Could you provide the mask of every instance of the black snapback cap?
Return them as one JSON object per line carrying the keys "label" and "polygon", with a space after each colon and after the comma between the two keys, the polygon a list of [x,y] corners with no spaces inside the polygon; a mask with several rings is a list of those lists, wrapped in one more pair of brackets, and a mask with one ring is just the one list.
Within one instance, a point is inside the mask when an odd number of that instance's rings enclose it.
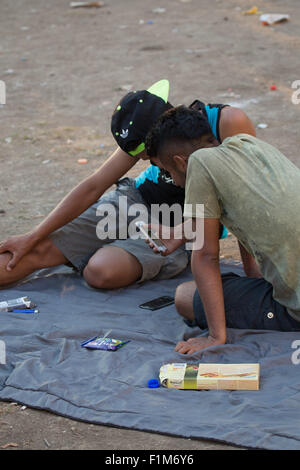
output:
{"label": "black snapback cap", "polygon": [[169,80],[160,80],[154,84],[147,90],[130,92],[123,97],[116,108],[112,116],[111,125],[111,131],[116,141],[121,149],[132,156],[142,152],[145,148],[145,138],[148,132],[161,114],[172,107],[168,102],[169,84]]}

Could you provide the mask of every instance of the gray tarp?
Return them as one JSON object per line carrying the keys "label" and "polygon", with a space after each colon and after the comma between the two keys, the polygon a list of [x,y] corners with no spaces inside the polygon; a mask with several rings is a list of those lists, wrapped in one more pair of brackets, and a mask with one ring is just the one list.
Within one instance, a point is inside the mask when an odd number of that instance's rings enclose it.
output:
{"label": "gray tarp", "polygon": [[[188,328],[177,314],[173,305],[153,312],[140,309],[139,304],[164,294],[173,295],[179,282],[192,278],[188,271],[172,280],[148,283],[114,291],[100,291],[89,288],[78,275],[65,269],[55,273],[44,271],[37,278],[28,280],[13,288],[0,291],[0,299],[5,300],[27,295],[37,303],[41,313],[35,315],[0,312],[0,338],[6,345],[6,364],[0,364],[0,400],[14,401],[36,408],[45,409],[64,416],[93,423],[113,425],[140,430],[164,433],[176,436],[212,439],[251,448],[272,449],[300,449],[300,367],[291,362],[293,340],[300,340],[300,333],[284,333],[248,330],[228,330],[228,344],[209,348],[190,357],[188,362],[217,362],[221,363],[258,362],[262,365],[260,391],[183,391],[164,388],[147,389],[147,380],[157,378],[161,364],[172,362],[187,362],[187,357],[174,352],[174,346],[179,340],[200,334],[199,328]],[[81,342],[96,335],[105,333],[111,329],[111,337],[132,341],[118,351],[114,352],[88,350],[81,347]],[[239,268],[225,267],[224,270],[238,272]]]}

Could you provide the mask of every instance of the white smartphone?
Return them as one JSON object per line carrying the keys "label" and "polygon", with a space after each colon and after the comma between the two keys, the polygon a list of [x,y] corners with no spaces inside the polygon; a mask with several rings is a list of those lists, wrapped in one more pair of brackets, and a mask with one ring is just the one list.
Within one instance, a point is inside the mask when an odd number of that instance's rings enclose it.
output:
{"label": "white smartphone", "polygon": [[144,222],[140,221],[139,221],[134,224],[138,227],[138,228],[144,235],[154,246],[158,251],[162,252],[166,251],[167,248],[159,238],[155,232],[149,228],[148,227]]}

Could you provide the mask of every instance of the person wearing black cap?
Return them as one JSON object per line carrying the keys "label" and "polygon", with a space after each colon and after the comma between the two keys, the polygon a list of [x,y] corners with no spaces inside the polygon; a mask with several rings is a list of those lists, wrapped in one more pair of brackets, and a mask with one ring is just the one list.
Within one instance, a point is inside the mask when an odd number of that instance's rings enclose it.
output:
{"label": "person wearing black cap", "polygon": [[[116,150],[98,170],[74,188],[50,214],[36,227],[25,235],[11,236],[0,244],[0,285],[8,285],[21,279],[39,269],[64,264],[70,264],[81,273],[89,284],[98,288],[117,288],[151,279],[164,279],[173,277],[184,269],[190,260],[188,254],[183,248],[178,250],[167,258],[155,255],[142,240],[109,238],[101,241],[97,235],[97,226],[100,220],[99,209],[108,203],[114,205],[117,211],[121,211],[118,202],[120,196],[126,196],[130,207],[134,203],[142,204],[148,208],[153,204],[163,204],[184,203],[184,190],[175,185],[167,172],[157,166],[159,162],[155,158],[151,160],[151,165],[135,179],[122,177],[141,159],[149,160],[145,150],[145,136],[160,115],[173,106],[168,102],[169,86],[168,80],[161,80],[146,90],[128,93],[119,103],[112,116],[111,129],[118,146]],[[215,136],[220,142],[225,138],[241,132],[255,135],[254,127],[244,112],[236,108],[222,105],[206,105],[196,100],[191,106],[203,113],[210,125]],[[116,189],[104,194],[113,184],[118,184]]]}

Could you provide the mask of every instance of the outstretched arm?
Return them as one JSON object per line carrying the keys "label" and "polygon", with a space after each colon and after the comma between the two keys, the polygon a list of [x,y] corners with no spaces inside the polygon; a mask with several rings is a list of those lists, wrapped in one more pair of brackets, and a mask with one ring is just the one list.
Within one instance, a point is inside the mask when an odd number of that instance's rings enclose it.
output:
{"label": "outstretched arm", "polygon": [[219,219],[204,219],[204,245],[202,249],[193,251],[192,256],[192,270],[204,309],[209,330],[208,336],[195,338],[187,341],[182,341],[178,343],[175,350],[181,353],[187,353],[191,354],[209,346],[221,344],[225,344],[226,340],[226,331],[225,312],[223,290],[219,264]]}
{"label": "outstretched arm", "polygon": [[13,269],[24,255],[30,252],[37,243],[59,228],[63,226],[77,217],[91,205],[98,200],[103,193],[129,170],[134,166],[138,159],[130,156],[118,148],[104,164],[93,174],[76,186],[40,224],[27,234],[19,236],[13,236],[0,244],[0,253],[9,252],[13,255],[7,266],[8,271]]}
{"label": "outstretched arm", "polygon": [[138,160],[130,156],[118,148],[111,156],[98,170],[88,177],[73,189],[58,205],[39,226],[34,229],[35,236],[39,239],[43,238],[72,220],[77,217],[86,210],[89,206],[97,201],[101,195],[129,170],[133,167]]}

